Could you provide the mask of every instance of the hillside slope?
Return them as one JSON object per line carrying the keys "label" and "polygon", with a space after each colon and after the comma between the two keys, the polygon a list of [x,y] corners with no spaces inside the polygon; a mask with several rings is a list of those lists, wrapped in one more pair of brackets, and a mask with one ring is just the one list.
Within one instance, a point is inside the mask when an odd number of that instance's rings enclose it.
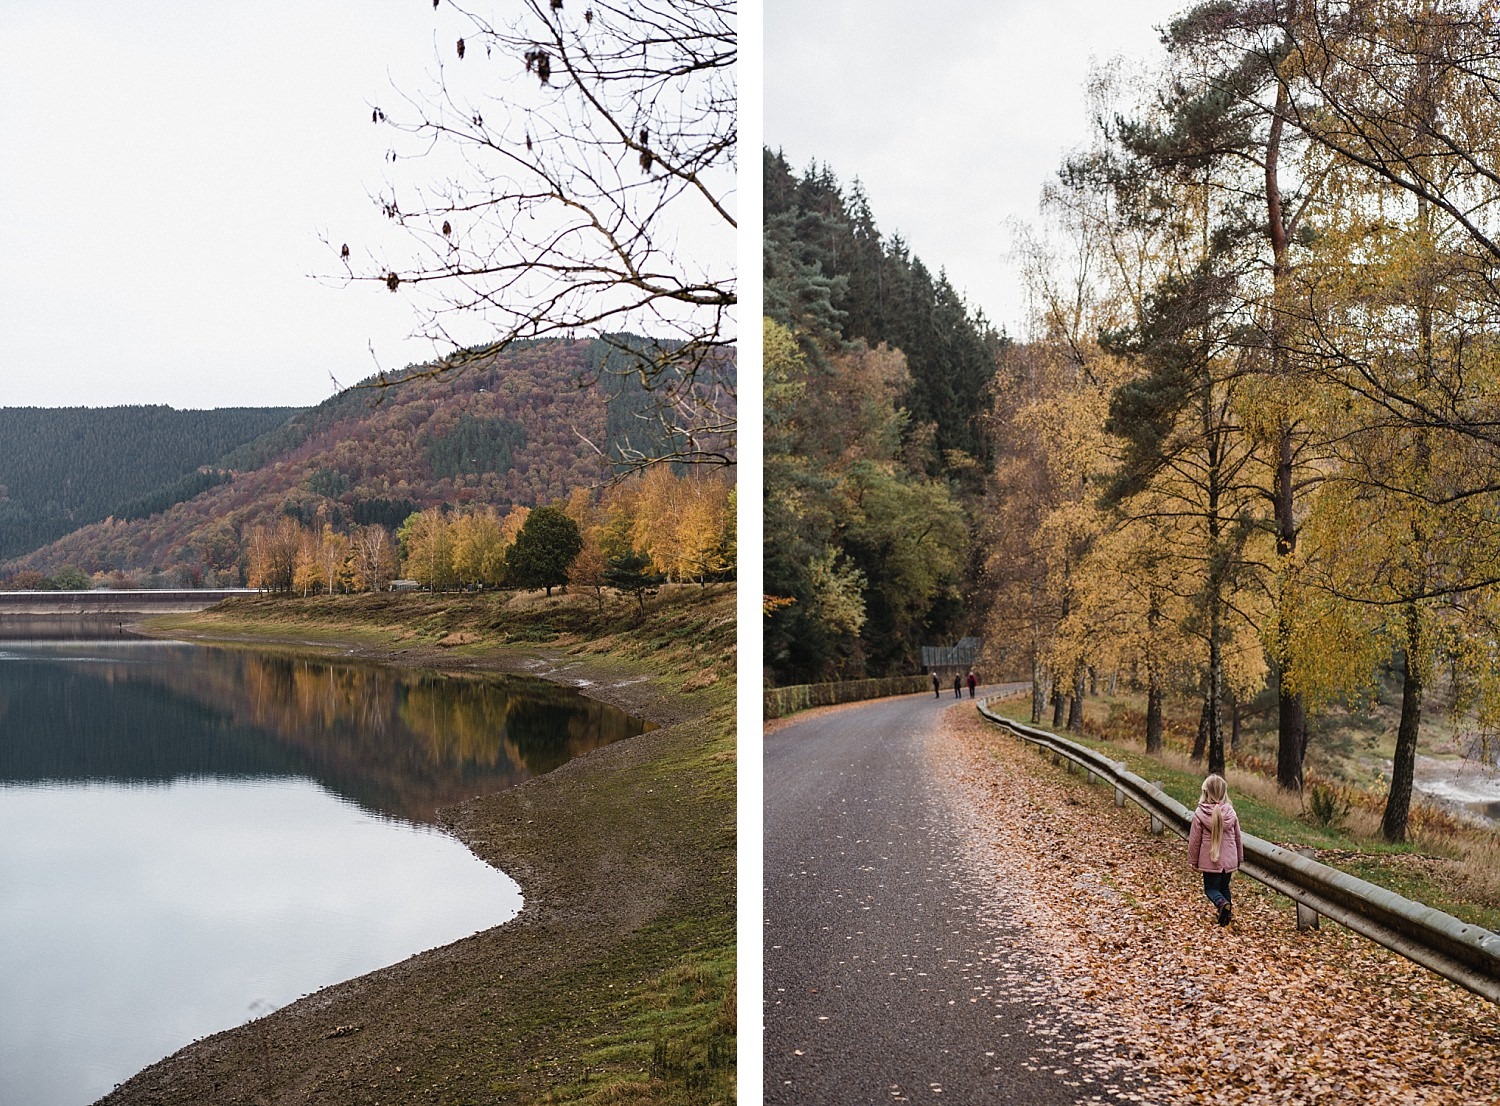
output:
{"label": "hillside slope", "polygon": [[596,485],[611,476],[610,455],[620,445],[621,427],[645,425],[635,415],[649,400],[627,377],[599,371],[610,348],[600,341],[541,340],[517,346],[455,374],[406,373],[389,387],[359,384],[217,461],[233,478],[146,519],[104,519],[0,568],[50,573],[67,563],[91,572],[164,573],[179,583],[239,584],[242,538],[249,529],[285,513],[308,525],[399,524],[411,511],[434,505],[538,505],[561,499],[574,487]]}
{"label": "hillside slope", "polygon": [[154,405],[99,408],[0,408],[0,560],[26,553],[87,524],[124,512],[134,502],[168,488],[237,447],[285,423],[301,409],[284,407],[183,410]]}

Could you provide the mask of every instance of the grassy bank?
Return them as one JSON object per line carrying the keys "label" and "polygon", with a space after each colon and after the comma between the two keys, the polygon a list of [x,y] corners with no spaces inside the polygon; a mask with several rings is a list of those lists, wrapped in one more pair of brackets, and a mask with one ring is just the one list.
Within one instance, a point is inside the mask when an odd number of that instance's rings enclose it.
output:
{"label": "grassy bank", "polygon": [[[1226,775],[1242,825],[1253,834],[1283,846],[1313,848],[1322,862],[1483,927],[1500,932],[1500,834],[1461,822],[1439,810],[1414,804],[1409,842],[1393,846],[1379,835],[1379,817],[1385,794],[1352,782],[1321,782],[1349,804],[1329,821],[1320,820],[1303,796],[1279,791],[1266,760],[1252,753],[1231,759]],[[1089,701],[1093,720],[1086,722],[1084,735],[1063,735],[1104,753],[1147,780],[1158,781],[1164,791],[1190,808],[1196,805],[1205,768],[1189,758],[1191,732],[1183,721],[1167,733],[1167,746],[1159,757],[1145,754],[1136,721],[1145,717],[1129,700]],[[1030,699],[1019,698],[993,704],[997,713],[1024,723],[1029,721]]]}
{"label": "grassy bank", "polygon": [[104,1100],[110,1103],[716,1103],[732,1101],[735,1067],[734,625],[732,592],[683,588],[662,594],[641,614],[634,604],[574,595],[392,596],[236,600],[197,616],[161,619],[151,633],[448,670],[523,671],[569,682],[661,725],[642,736],[602,748],[526,785],[444,811],[444,820],[475,852],[519,880],[527,904],[510,923],[310,996],[258,1021],[198,1042],[139,1075]]}

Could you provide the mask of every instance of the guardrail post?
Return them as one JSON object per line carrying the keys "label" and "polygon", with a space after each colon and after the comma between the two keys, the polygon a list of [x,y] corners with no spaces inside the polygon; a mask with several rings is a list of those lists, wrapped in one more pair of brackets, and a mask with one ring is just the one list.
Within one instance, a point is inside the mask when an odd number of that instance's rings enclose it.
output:
{"label": "guardrail post", "polygon": [[[1320,916],[1311,908],[1300,902],[1296,902],[1296,922],[1298,931],[1318,930],[1320,926]],[[1316,859],[1316,851],[1311,848],[1304,847],[1294,850],[1301,856],[1308,859]]]}
{"label": "guardrail post", "polygon": [[[1152,835],[1159,836],[1164,833],[1165,826],[1162,820],[1153,812],[1150,815],[1150,831]],[[1155,780],[1150,783],[1155,788],[1160,790],[1163,782],[1159,780]]]}

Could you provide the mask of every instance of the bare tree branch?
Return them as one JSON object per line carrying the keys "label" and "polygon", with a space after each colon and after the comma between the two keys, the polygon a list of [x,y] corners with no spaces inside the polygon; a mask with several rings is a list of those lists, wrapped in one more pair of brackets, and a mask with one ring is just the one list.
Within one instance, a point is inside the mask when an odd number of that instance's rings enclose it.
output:
{"label": "bare tree branch", "polygon": [[[453,3],[460,26],[453,57],[439,60],[431,89],[400,93],[397,107],[373,107],[372,120],[396,133],[389,159],[395,179],[375,198],[385,216],[406,233],[408,257],[391,263],[368,249],[361,263],[339,246],[344,282],[376,283],[410,294],[418,313],[418,333],[435,343],[441,360],[401,377],[456,373],[522,339],[604,337],[620,352],[603,371],[632,376],[656,402],[642,434],[611,459],[629,468],[662,460],[733,463],[735,423],[734,309],[737,303],[734,255],[737,120],[735,0],[523,1],[500,23]],[[402,169],[420,162],[419,179]]]}

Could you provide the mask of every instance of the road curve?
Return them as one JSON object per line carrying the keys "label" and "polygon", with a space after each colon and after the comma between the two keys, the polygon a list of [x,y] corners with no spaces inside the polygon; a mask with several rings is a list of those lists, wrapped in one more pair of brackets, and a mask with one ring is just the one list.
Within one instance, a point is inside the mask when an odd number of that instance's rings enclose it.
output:
{"label": "road curve", "polygon": [[1067,1104],[1100,1100],[1098,1084],[1081,1091],[1063,1060],[1050,1059],[1070,1053],[1067,1024],[1042,1015],[1052,983],[1039,968],[1024,928],[1012,922],[985,884],[995,876],[977,871],[936,756],[936,724],[943,709],[974,709],[945,692],[941,700],[923,693],[810,714],[768,735],[764,741],[765,1001],[765,1103],[789,1106],[851,1106],[887,1102]]}

